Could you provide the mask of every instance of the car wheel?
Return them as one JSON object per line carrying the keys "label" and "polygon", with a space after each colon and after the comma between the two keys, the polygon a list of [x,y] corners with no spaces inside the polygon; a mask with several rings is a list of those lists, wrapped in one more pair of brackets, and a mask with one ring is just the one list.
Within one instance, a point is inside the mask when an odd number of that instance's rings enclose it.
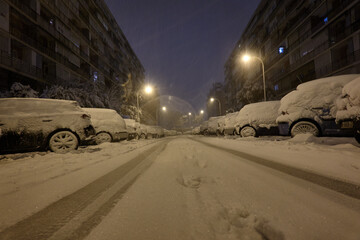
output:
{"label": "car wheel", "polygon": [[75,134],[69,131],[60,131],[55,133],[54,133],[49,140],[49,147],[51,151],[58,153],[64,153],[68,152],[72,150],[76,150],[78,147],[79,142],[78,139]]}
{"label": "car wheel", "polygon": [[247,126],[243,127],[240,131],[241,138],[242,137],[255,137],[256,135],[256,131],[253,127]]}
{"label": "car wheel", "polygon": [[221,132],[218,130],[217,129],[216,134],[217,136],[221,136]]}
{"label": "car wheel", "polygon": [[140,136],[140,139],[146,139],[146,136],[143,132]]}
{"label": "car wheel", "polygon": [[299,134],[304,134],[309,133],[315,136],[319,136],[320,132],[318,128],[314,123],[306,121],[301,121],[294,124],[294,125],[291,129],[291,136],[293,137]]}
{"label": "car wheel", "polygon": [[97,134],[96,135],[95,140],[96,144],[99,144],[107,142],[111,142],[112,140],[112,138],[110,134],[106,132],[101,132]]}

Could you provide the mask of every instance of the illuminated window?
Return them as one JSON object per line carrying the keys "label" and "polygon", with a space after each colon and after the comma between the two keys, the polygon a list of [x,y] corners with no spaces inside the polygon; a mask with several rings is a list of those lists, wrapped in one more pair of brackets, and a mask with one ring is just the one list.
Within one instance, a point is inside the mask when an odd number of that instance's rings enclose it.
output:
{"label": "illuminated window", "polygon": [[279,85],[277,84],[274,86],[274,90],[277,91],[279,90]]}
{"label": "illuminated window", "polygon": [[280,46],[278,50],[278,51],[279,54],[283,54],[285,51],[285,47],[281,46]]}

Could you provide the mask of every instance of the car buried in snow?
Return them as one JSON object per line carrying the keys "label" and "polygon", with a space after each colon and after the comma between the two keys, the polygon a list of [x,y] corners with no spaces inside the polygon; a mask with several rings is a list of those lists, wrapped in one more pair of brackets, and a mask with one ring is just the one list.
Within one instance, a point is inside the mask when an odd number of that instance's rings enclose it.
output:
{"label": "car buried in snow", "polygon": [[128,134],[128,140],[135,139],[139,139],[140,135],[139,136],[138,130],[137,128],[139,127],[134,119],[126,119],[126,118],[124,119],[126,126],[126,127]]}
{"label": "car buried in snow", "polygon": [[337,100],[336,104],[338,110],[336,114],[336,121],[341,129],[353,129],[354,136],[356,140],[360,143],[360,77],[353,80],[345,85],[342,90],[342,94],[341,98]]}
{"label": "car buried in snow", "polygon": [[336,122],[337,107],[336,102],[341,96],[342,90],[345,85],[360,76],[359,74],[350,74],[348,75],[341,75],[318,79],[298,85],[296,89],[284,96],[281,100],[281,104],[279,110],[280,115],[276,120],[279,125],[279,129],[280,135],[290,135],[293,137],[299,134],[309,133],[315,136],[353,136],[354,134],[352,128],[341,128]]}
{"label": "car buried in snow", "polygon": [[106,142],[113,142],[127,139],[128,133],[126,129],[126,125],[124,120],[116,111],[111,109],[97,108],[83,108],[85,112],[91,115],[91,121],[96,131],[96,135],[95,140],[96,144],[100,144]]}
{"label": "car buried in snow", "polygon": [[278,117],[278,110],[280,105],[280,101],[269,101],[265,102],[261,102],[248,104],[243,107],[238,113],[235,120],[236,124],[235,127],[236,133],[243,137],[254,137],[266,135],[278,135],[278,126],[276,122],[276,118]]}
{"label": "car buried in snow", "polygon": [[224,124],[220,126],[220,132],[224,135],[236,135],[237,133],[235,128],[236,122],[236,117],[238,114],[238,112],[232,112],[234,113],[229,113],[225,115],[224,122]]}
{"label": "car buried in snow", "polygon": [[90,115],[81,109],[77,102],[73,101],[52,99],[30,98],[2,98],[0,101],[0,152],[11,152],[44,149],[49,149],[54,152],[59,153],[65,153],[77,149],[79,145],[84,143],[94,137],[95,131],[90,120]]}

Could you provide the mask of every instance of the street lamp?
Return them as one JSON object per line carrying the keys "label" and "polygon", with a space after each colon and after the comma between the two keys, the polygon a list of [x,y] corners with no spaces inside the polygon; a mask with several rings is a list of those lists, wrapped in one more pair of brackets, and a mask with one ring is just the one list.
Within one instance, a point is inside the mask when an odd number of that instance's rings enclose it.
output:
{"label": "street lamp", "polygon": [[163,106],[162,108],[162,112],[163,110],[164,112],[167,110],[166,106]]}
{"label": "street lamp", "polygon": [[[140,118],[139,111],[140,113],[139,100],[139,95],[141,91],[140,89],[136,94],[137,94],[137,117],[140,123]],[[149,95],[150,94],[153,92],[153,87],[149,85],[146,85],[144,89],[142,89],[145,93]]]}
{"label": "street lamp", "polygon": [[221,108],[221,103],[219,99],[212,97],[210,98],[210,102],[212,102],[217,101],[219,105],[219,116],[221,116],[221,111],[222,113]]}
{"label": "street lamp", "polygon": [[193,114],[190,112],[187,114],[190,116]]}
{"label": "street lamp", "polygon": [[265,76],[264,63],[262,59],[256,56],[243,55],[242,60],[245,62],[247,62],[253,58],[259,60],[261,62],[262,66],[263,83],[264,97],[264,101],[266,101],[266,93]]}
{"label": "street lamp", "polygon": [[200,110],[200,114],[204,114],[204,110]]}

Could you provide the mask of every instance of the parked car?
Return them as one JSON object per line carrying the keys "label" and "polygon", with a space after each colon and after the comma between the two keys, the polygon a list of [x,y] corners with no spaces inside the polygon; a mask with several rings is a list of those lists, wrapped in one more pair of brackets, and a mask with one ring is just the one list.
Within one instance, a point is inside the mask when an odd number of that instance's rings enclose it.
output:
{"label": "parked car", "polygon": [[156,132],[156,138],[160,138],[165,136],[164,131],[164,129],[163,128],[159,126],[155,126]]}
{"label": "parked car", "polygon": [[232,112],[234,113],[230,113],[226,114],[225,118],[224,119],[224,124],[220,126],[220,132],[224,135],[233,135],[237,134],[235,127],[236,123],[236,118],[239,112]]}
{"label": "parked car", "polygon": [[208,121],[205,121],[201,123],[200,128],[200,134],[204,135],[208,135]]}
{"label": "parked car", "polygon": [[146,139],[148,134],[147,129],[148,131],[148,126],[139,123],[139,127],[137,128],[140,140],[141,139]]}
{"label": "parked car", "polygon": [[297,89],[289,93],[282,98],[279,112],[282,114],[277,118],[277,122],[279,125],[279,131],[281,135],[291,135],[292,137],[298,134],[306,133],[310,133],[316,136],[353,136],[353,129],[342,129],[335,121],[337,110],[336,101],[341,95],[344,85],[357,78],[360,76],[359,74],[351,74],[349,75],[342,75],[319,79],[308,82],[298,85]]}
{"label": "parked car", "polygon": [[341,98],[337,102],[337,106],[336,121],[342,129],[353,129],[354,136],[356,140],[360,143],[360,78],[356,78],[350,82],[345,85],[342,90],[342,94]]}
{"label": "parked car", "polygon": [[46,149],[59,153],[63,153],[77,149],[79,145],[84,143],[95,135],[95,130],[91,123],[89,115],[81,109],[76,101],[50,99],[30,98],[2,98],[0,101],[0,152],[9,152],[29,150]]}
{"label": "parked car", "polygon": [[158,131],[155,126],[147,126],[147,136],[146,138],[148,139],[157,138],[158,132]]}
{"label": "parked car", "polygon": [[106,142],[113,142],[127,139],[128,135],[125,122],[123,118],[114,110],[110,109],[98,108],[83,108],[87,113],[91,115],[91,121],[96,131],[96,135],[95,142],[98,144]]}
{"label": "parked car", "polygon": [[223,120],[224,116],[219,116],[217,117],[210,117],[208,121],[208,130],[207,128],[208,134],[213,135],[217,134],[218,136],[219,134],[220,123],[222,123],[222,118]]}
{"label": "parked car", "polygon": [[249,104],[244,106],[238,113],[235,120],[236,124],[235,129],[237,134],[241,135],[242,137],[246,137],[253,136],[253,137],[265,135],[279,135],[278,126],[276,122],[276,118],[278,117],[278,110],[280,105],[280,101],[268,101],[266,102],[262,102]]}
{"label": "parked car", "polygon": [[138,134],[137,129],[137,122],[133,119],[124,119],[126,126],[126,127],[128,134],[128,139],[138,139],[140,135]]}

